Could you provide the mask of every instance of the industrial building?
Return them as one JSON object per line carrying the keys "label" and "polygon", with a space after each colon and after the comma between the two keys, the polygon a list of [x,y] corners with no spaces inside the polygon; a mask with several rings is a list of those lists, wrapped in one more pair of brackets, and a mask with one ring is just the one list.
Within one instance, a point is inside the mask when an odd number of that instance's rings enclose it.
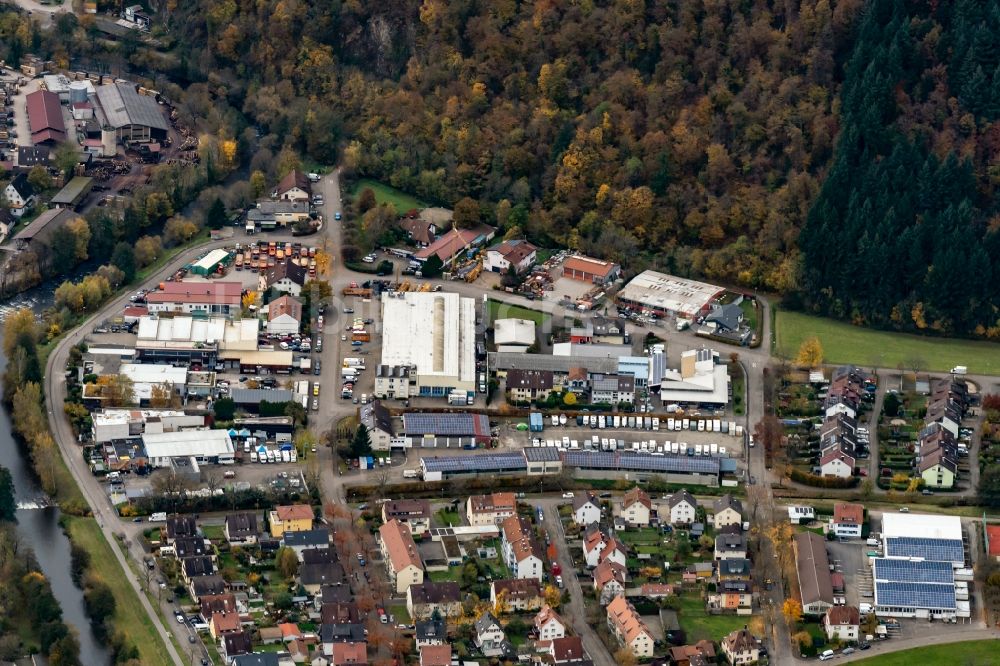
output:
{"label": "industrial building", "polygon": [[183,398],[186,392],[187,377],[188,371],[185,367],[175,367],[171,365],[122,363],[117,373],[128,378],[132,381],[135,399],[141,404],[147,403],[151,399],[153,387],[156,386],[170,388],[171,392]]}
{"label": "industrial building", "polygon": [[515,318],[503,318],[494,320],[494,342],[500,352],[523,352],[536,343],[535,321]]}
{"label": "industrial building", "polygon": [[38,145],[54,145],[65,141],[67,137],[65,124],[59,97],[56,93],[45,90],[38,90],[26,95],[26,108],[32,143]]}
{"label": "industrial building", "polygon": [[[227,265],[232,259],[231,255],[224,249],[219,248],[211,251],[203,257],[191,265],[191,272],[196,275],[204,276],[208,276],[218,271],[220,267]],[[190,283],[181,283],[185,285]]]}
{"label": "industrial building", "polygon": [[904,617],[950,619],[959,616],[968,617],[968,601],[960,610],[956,596],[955,571],[950,563],[932,560],[873,558],[874,607],[877,614]]}
{"label": "industrial building", "polygon": [[719,406],[725,406],[729,401],[729,377],[727,366],[718,362],[719,353],[708,349],[686,350],[682,353],[680,370],[665,370],[660,381],[660,397],[664,404]]}
{"label": "industrial building", "polygon": [[795,535],[796,565],[799,583],[799,589],[803,612],[812,615],[821,615],[834,605],[833,587],[830,564],[824,538],[813,532],[803,532]]}
{"label": "industrial building", "polygon": [[183,430],[185,431],[155,434],[143,434],[142,439],[150,466],[156,467],[169,467],[179,459],[190,459],[193,465],[208,463],[229,464],[234,463],[234,444],[226,430]]}
{"label": "industrial building", "polygon": [[92,424],[92,435],[94,442],[99,444],[116,440],[123,440],[138,437],[144,434],[161,434],[165,432],[172,432],[186,428],[202,428],[205,424],[205,416],[196,414],[189,415],[182,411],[154,409],[141,410],[137,409],[108,409],[91,414]]}
{"label": "industrial building", "polygon": [[882,536],[885,557],[902,559],[917,558],[928,560],[945,561],[955,568],[965,567],[964,541],[960,517],[953,516],[907,513],[893,513],[885,512],[882,518],[883,525]]}
{"label": "industrial building", "polygon": [[405,446],[410,447],[447,448],[472,448],[490,443],[492,437],[488,417],[482,414],[463,413],[424,413],[415,412],[403,414],[402,436],[406,441]]}
{"label": "industrial building", "polygon": [[446,397],[453,390],[476,391],[475,329],[476,313],[476,300],[445,292],[401,292],[394,295],[384,294],[382,298],[382,321],[384,325],[382,351],[382,365],[410,367],[410,383],[413,394],[429,397]]}
{"label": "industrial building", "polygon": [[[53,208],[44,211],[13,237],[18,250],[23,250],[33,243],[40,243],[44,244],[54,231],[77,216],[73,211],[59,208]],[[39,255],[43,257],[45,253],[40,251]]]}
{"label": "industrial building", "polygon": [[71,179],[51,200],[51,205],[57,208],[62,208],[75,209],[84,201],[91,191],[94,179],[90,177],[78,176]]}
{"label": "industrial building", "polygon": [[95,114],[100,125],[114,130],[117,139],[123,143],[141,143],[162,141],[167,137],[168,125],[160,106],[153,97],[139,94],[135,86],[126,82],[117,82],[97,87],[96,96],[97,105]]}
{"label": "industrial building", "polygon": [[169,312],[188,314],[211,315],[233,315],[241,311],[243,286],[240,282],[213,281],[209,282],[176,281],[162,283],[158,289],[146,295],[147,307],[150,313]]}
{"label": "industrial building", "polygon": [[635,277],[617,294],[616,299],[618,304],[629,309],[662,317],[671,316],[686,318],[694,318],[707,313],[712,302],[725,291],[722,287],[648,270]]}
{"label": "industrial building", "polygon": [[562,266],[562,276],[568,278],[579,281],[596,284],[609,284],[621,276],[621,268],[617,264],[584,256],[574,256],[567,259]]}
{"label": "industrial building", "polygon": [[[266,352],[257,352],[259,321],[255,319],[236,320],[231,321],[221,317],[214,317],[205,319],[186,316],[179,316],[171,318],[161,318],[154,316],[139,317],[135,347],[137,357],[145,362],[199,362],[211,368],[219,359],[242,363],[246,354],[262,354]],[[286,354],[289,367],[292,361],[291,352],[270,352],[282,355]]]}

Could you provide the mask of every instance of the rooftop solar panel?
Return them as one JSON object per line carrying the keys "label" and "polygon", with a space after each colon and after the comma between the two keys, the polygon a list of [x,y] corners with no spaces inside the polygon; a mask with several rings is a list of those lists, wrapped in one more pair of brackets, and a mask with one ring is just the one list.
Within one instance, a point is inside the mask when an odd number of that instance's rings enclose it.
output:
{"label": "rooftop solar panel", "polygon": [[507,453],[505,454],[494,454],[424,458],[422,459],[425,469],[429,472],[484,472],[527,469],[524,458],[521,454]]}
{"label": "rooftop solar panel", "polygon": [[954,580],[954,571],[950,562],[942,561],[923,561],[878,558],[874,560],[874,579],[877,581],[952,584]]}
{"label": "rooftop solar panel", "polygon": [[886,541],[886,557],[910,557],[949,562],[964,562],[964,549],[962,540],[924,538],[920,537],[888,537]]}
{"label": "rooftop solar panel", "polygon": [[554,447],[530,447],[524,449],[524,457],[528,462],[557,461],[560,459],[559,450]]}
{"label": "rooftop solar panel", "polygon": [[474,436],[490,432],[487,417],[481,414],[459,413],[407,413],[403,415],[404,431],[407,435],[417,435],[432,434],[442,436]]}
{"label": "rooftop solar panel", "polygon": [[875,586],[875,601],[878,606],[891,607],[938,609],[956,609],[956,599],[954,585],[947,585],[927,583],[911,583],[876,581]]}

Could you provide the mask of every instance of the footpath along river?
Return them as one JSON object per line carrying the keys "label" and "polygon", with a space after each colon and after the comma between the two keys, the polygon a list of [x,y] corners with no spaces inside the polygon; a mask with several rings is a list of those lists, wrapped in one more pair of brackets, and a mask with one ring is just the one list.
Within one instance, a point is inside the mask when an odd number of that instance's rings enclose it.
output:
{"label": "footpath along river", "polygon": [[[15,488],[15,495],[19,506],[17,531],[24,543],[33,550],[43,572],[51,583],[53,592],[61,607],[65,622],[76,630],[79,639],[81,664],[96,665],[111,663],[111,654],[105,645],[98,643],[93,634],[85,611],[82,591],[72,582],[71,569],[70,543],[59,525],[59,509],[45,505],[45,497],[31,466],[27,450],[15,440],[12,434],[10,412],[4,407],[0,412],[0,463],[10,470]],[[0,347],[0,375],[5,369],[8,362]],[[0,340],[3,335],[3,325],[0,321]]]}

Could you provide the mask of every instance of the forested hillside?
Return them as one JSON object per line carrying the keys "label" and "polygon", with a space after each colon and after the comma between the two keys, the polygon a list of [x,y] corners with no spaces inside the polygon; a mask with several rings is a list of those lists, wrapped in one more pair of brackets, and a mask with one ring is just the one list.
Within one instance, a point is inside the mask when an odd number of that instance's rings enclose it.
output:
{"label": "forested hillside", "polygon": [[850,49],[861,0],[791,2],[751,1],[595,1],[433,0],[386,3],[314,3],[266,0],[253,2],[180,3],[172,20],[185,44],[186,65],[245,93],[244,111],[270,131],[279,133],[316,158],[326,158],[331,136],[348,140],[343,157],[355,168],[429,200],[451,203],[467,195],[481,201],[485,220],[522,227],[534,240],[564,243],[639,266],[652,262],[675,271],[784,291],[795,285],[798,234],[831,156],[838,128],[834,110],[841,60]]}
{"label": "forested hillside", "polygon": [[929,5],[884,0],[875,2],[863,22],[845,75],[841,111],[842,128],[833,163],[802,236],[805,300],[819,310],[860,323],[908,329],[924,329],[1000,337],[1000,223],[994,194],[1000,178],[1000,124],[1000,4],[986,0],[967,0]]}

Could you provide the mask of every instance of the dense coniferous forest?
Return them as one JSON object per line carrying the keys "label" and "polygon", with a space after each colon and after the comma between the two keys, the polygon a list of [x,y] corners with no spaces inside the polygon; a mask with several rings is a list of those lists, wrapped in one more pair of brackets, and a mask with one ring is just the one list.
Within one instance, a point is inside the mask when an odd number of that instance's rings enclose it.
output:
{"label": "dense coniferous forest", "polygon": [[[482,221],[518,228],[537,243],[566,245],[623,262],[630,273],[648,267],[789,295],[792,304],[868,325],[1000,337],[1000,282],[991,275],[1000,257],[994,187],[1000,175],[1000,4],[987,0],[408,0],[389,2],[276,0],[150,0],[160,53],[127,42],[107,47],[83,18],[77,26],[59,24],[64,38],[47,45],[56,62],[90,58],[117,59],[178,102],[184,118],[223,138],[236,138],[242,162],[269,175],[290,165],[289,151],[319,163],[342,162],[350,173],[377,178],[429,201],[450,205],[467,196],[479,203]],[[37,36],[7,27],[6,34],[21,37],[18,50],[39,49]]]}

